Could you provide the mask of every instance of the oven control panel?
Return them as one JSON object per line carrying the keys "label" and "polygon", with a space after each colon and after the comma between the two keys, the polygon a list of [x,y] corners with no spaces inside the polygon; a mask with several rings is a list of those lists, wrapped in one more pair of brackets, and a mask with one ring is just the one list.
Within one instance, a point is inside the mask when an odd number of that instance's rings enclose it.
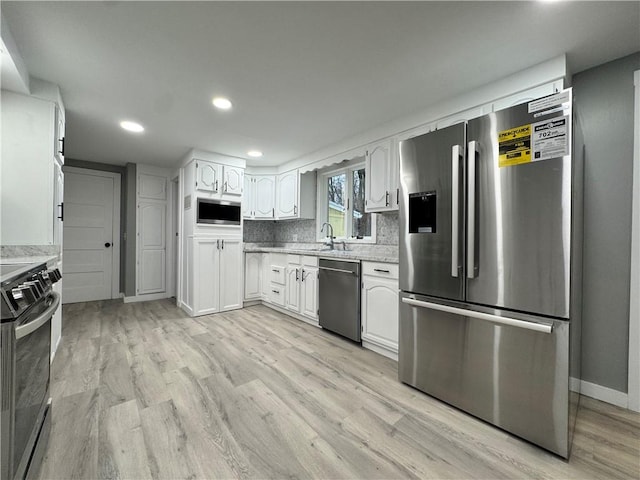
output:
{"label": "oven control panel", "polygon": [[15,318],[32,305],[52,290],[52,285],[62,278],[60,271],[56,268],[49,269],[45,269],[32,271],[9,283],[2,284],[2,319],[11,318]]}

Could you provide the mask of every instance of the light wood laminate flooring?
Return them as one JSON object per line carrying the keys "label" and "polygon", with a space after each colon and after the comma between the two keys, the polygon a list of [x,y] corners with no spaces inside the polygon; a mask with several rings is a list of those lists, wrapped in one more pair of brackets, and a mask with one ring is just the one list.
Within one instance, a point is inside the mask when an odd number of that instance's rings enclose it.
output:
{"label": "light wood laminate flooring", "polygon": [[64,305],[63,339],[52,368],[53,415],[51,436],[40,476],[45,479],[318,478],[335,479],[460,478],[640,478],[640,415],[584,397],[581,402],[571,458],[568,462],[397,381],[396,363],[343,339],[262,306],[192,319],[167,300],[124,305],[120,300]]}

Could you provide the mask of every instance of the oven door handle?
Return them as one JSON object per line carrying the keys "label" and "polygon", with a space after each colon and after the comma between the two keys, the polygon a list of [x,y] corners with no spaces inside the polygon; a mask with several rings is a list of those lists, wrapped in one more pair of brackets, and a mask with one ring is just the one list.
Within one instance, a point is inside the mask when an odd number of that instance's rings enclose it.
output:
{"label": "oven door handle", "polygon": [[52,302],[44,312],[35,319],[27,323],[16,328],[15,333],[16,339],[22,338],[30,334],[45,324],[46,324],[59,306],[60,302],[60,295],[55,292],[51,292],[50,298],[53,298]]}

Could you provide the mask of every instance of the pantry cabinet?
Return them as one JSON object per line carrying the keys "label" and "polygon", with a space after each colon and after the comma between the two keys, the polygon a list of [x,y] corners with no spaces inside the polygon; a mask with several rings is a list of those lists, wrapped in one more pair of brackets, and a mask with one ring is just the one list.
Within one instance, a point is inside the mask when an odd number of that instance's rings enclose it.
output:
{"label": "pantry cabinet", "polygon": [[371,262],[362,262],[362,293],[361,297],[362,331],[362,341],[364,346],[391,358],[397,358],[398,347],[399,309],[399,297],[398,264]]}
{"label": "pantry cabinet", "polygon": [[194,272],[195,276],[194,314],[196,316],[242,308],[242,238],[194,238]]}

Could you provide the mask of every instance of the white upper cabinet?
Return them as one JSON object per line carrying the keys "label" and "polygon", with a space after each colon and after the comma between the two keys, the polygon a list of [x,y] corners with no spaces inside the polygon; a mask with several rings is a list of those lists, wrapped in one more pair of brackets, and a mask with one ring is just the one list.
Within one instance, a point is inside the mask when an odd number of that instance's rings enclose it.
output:
{"label": "white upper cabinet", "polygon": [[278,176],[278,189],[276,209],[278,218],[282,219],[289,218],[296,218],[298,206],[298,170],[290,171]]}
{"label": "white upper cabinet", "polygon": [[227,195],[242,196],[243,190],[243,169],[241,168],[223,165],[222,168],[223,183],[222,188],[222,194]]}
{"label": "white upper cabinet", "polygon": [[237,201],[242,197],[244,186],[244,169],[239,167],[224,165],[202,160],[196,160],[196,177],[195,190],[202,192],[209,192],[210,197],[226,199]]}
{"label": "white upper cabinet", "polygon": [[397,172],[398,166],[396,153],[394,147],[395,143],[393,139],[387,139],[370,145],[366,154],[366,166],[365,189],[366,196],[365,207],[365,212],[376,212],[393,210],[397,210],[397,193],[398,189],[397,180],[398,175]]}
{"label": "white upper cabinet", "polygon": [[315,205],[316,193],[315,172],[309,172],[303,175],[299,174],[298,169],[280,174],[277,178],[275,213],[277,219],[315,218]]}
{"label": "white upper cabinet", "polygon": [[63,161],[62,148],[58,135],[64,135],[64,112],[56,102],[3,90],[0,112],[0,121],[2,128],[0,134],[0,151],[2,174],[0,178],[0,244],[5,245],[43,245],[60,244],[60,227],[62,184],[63,178],[56,166],[61,166]]}
{"label": "white upper cabinet", "polygon": [[254,217],[255,203],[255,196],[254,179],[252,175],[246,174],[244,176],[244,189],[242,203],[242,210],[243,218],[247,219],[251,219]]}
{"label": "white upper cabinet", "polygon": [[245,175],[243,201],[243,217],[249,219],[275,219],[275,205],[276,179],[275,175]]}
{"label": "white upper cabinet", "polygon": [[220,174],[221,165],[203,161],[196,161],[196,190],[218,193],[219,192]]}
{"label": "white upper cabinet", "polygon": [[65,122],[64,115],[58,104],[55,104],[55,122],[54,145],[54,155],[56,159],[60,165],[64,164],[64,154],[65,132]]}
{"label": "white upper cabinet", "polygon": [[274,175],[263,175],[254,177],[255,195],[255,199],[254,218],[264,218],[273,219],[275,215],[275,203],[276,181]]}

